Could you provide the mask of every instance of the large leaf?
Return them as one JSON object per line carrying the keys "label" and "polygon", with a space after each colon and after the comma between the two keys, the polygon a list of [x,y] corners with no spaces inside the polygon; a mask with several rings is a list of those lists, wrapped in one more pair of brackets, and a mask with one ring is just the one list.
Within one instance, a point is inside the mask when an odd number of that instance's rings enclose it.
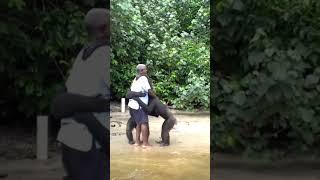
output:
{"label": "large leaf", "polygon": [[253,52],[249,54],[248,61],[250,64],[251,65],[258,65],[265,60],[265,54],[262,52]]}
{"label": "large leaf", "polygon": [[241,11],[244,9],[244,5],[242,1],[240,0],[233,0],[232,7],[232,8],[236,10]]}
{"label": "large leaf", "polygon": [[233,101],[238,105],[243,105],[245,103],[246,99],[246,97],[245,92],[241,91],[237,92],[233,97]]}
{"label": "large leaf", "polygon": [[300,108],[299,107],[299,112],[301,116],[302,119],[306,122],[311,122],[313,120],[314,112],[312,109]]}
{"label": "large leaf", "polygon": [[319,76],[313,75],[308,75],[305,80],[304,86],[305,85],[307,87],[309,87],[313,85],[316,85],[319,81]]}

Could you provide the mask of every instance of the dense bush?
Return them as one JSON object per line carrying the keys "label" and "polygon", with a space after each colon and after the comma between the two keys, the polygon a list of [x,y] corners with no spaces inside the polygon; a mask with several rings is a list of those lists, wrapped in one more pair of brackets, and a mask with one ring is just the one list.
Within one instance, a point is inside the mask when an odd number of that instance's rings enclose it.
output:
{"label": "dense bush", "polygon": [[[85,11],[90,8],[84,4],[70,1],[58,1],[54,2],[40,1],[8,0],[1,3],[0,39],[1,37],[0,54],[1,58],[0,67],[1,76],[4,83],[0,83],[4,86],[1,90],[1,99],[5,102],[1,105],[8,110],[2,111],[2,117],[7,117],[11,119],[20,111],[23,119],[42,113],[48,112],[49,103],[56,90],[62,86],[73,57],[86,41],[82,25],[82,21]],[[12,114],[8,114],[10,110]]]}
{"label": "dense bush", "polygon": [[[42,113],[48,113],[49,104],[52,97],[63,85],[74,58],[78,52],[87,41],[83,25],[83,17],[88,10],[93,7],[105,7],[107,1],[84,0],[80,1],[47,1],[5,0],[0,2],[0,37],[1,41],[0,48],[0,77],[1,81],[0,100],[1,111],[0,118],[14,119],[19,113],[23,119]],[[114,97],[118,98],[123,97],[134,76],[134,68],[137,63],[147,63],[157,92],[164,101],[171,103],[193,93],[187,85],[192,78],[200,79],[201,86],[208,87],[209,67],[208,33],[209,11],[208,1],[140,1],[118,0],[112,2],[112,19],[113,23],[112,46],[112,89]],[[182,108],[188,107],[195,108],[207,107],[209,92],[202,89],[201,96],[194,98],[195,107],[192,100],[185,101],[181,100],[178,105]],[[197,103],[199,98],[205,100]]]}
{"label": "dense bush", "polygon": [[319,94],[320,90],[319,80],[320,76],[320,23],[319,19],[320,13],[320,2],[315,0],[302,1],[298,0],[281,0],[259,1],[249,0],[245,1],[237,0],[219,0],[214,7],[215,14],[214,41],[216,67],[213,79],[214,85],[212,93],[212,109],[214,109],[212,125],[212,143],[215,151],[237,151],[254,157],[259,155],[267,158],[274,157],[281,157],[293,153],[318,153],[320,142],[320,98]]}
{"label": "dense bush", "polygon": [[[167,0],[163,1],[147,0],[118,0],[111,4],[113,25],[112,26],[112,46],[113,56],[111,68],[112,80],[112,89],[117,98],[123,97],[128,89],[135,74],[134,68],[139,63],[147,64],[150,69],[149,73],[155,87],[156,92],[162,100],[179,108],[188,108],[192,109],[197,108],[208,108],[209,102],[209,54],[209,1],[196,1],[192,0],[184,1],[173,1]],[[197,86],[201,86],[204,88],[194,88],[190,86],[192,84]]]}

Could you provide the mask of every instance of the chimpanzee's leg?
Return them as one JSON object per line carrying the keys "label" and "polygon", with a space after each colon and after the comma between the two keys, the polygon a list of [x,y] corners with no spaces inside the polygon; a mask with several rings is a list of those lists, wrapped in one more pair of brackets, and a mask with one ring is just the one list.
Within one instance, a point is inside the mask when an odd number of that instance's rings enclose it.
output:
{"label": "chimpanzee's leg", "polygon": [[165,120],[162,126],[161,136],[162,140],[161,146],[166,146],[170,145],[170,137],[169,133],[171,129],[172,129],[176,122],[176,119],[172,116],[169,117],[169,118]]}
{"label": "chimpanzee's leg", "polygon": [[136,126],[136,124],[134,120],[130,117],[128,120],[126,127],[126,133],[129,143],[129,144],[133,144],[136,142],[133,140],[133,136],[132,131]]}

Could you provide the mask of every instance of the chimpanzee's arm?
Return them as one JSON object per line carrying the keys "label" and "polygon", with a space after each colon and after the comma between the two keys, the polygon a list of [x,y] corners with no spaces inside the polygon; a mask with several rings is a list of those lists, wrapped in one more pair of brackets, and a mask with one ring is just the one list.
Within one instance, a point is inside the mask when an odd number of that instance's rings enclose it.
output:
{"label": "chimpanzee's arm", "polygon": [[148,95],[153,98],[157,98],[156,94],[155,93],[152,89],[149,89],[148,91]]}
{"label": "chimpanzee's arm", "polygon": [[135,97],[143,97],[147,94],[140,92],[128,91],[126,97],[127,99],[131,99]]}
{"label": "chimpanzee's arm", "polygon": [[101,146],[102,150],[106,153],[109,154],[110,150],[109,145],[110,147],[110,131],[99,122],[93,114],[94,113],[86,112],[76,112],[74,115],[74,119],[78,122],[83,124],[87,126],[88,129],[91,133],[95,140],[96,139],[98,141]]}
{"label": "chimpanzee's arm", "polygon": [[148,105],[143,102],[139,97],[133,97],[132,99],[138,102],[138,103],[142,108],[143,110],[149,114],[149,110]]}
{"label": "chimpanzee's arm", "polygon": [[77,94],[69,93],[62,93],[55,97],[52,103],[50,111],[53,116],[58,119],[74,116],[72,115],[76,112],[109,112],[109,107],[110,99],[101,97],[90,97]]}

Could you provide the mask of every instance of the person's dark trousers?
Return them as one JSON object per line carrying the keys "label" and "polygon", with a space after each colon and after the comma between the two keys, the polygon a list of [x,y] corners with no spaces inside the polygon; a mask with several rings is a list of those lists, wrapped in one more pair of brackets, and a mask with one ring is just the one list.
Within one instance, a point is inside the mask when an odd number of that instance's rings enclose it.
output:
{"label": "person's dark trousers", "polygon": [[67,176],[65,179],[72,180],[110,180],[109,162],[105,153],[104,153],[99,149],[97,149],[94,144],[92,148],[89,152],[83,152],[69,147],[63,144],[62,147],[62,159],[63,163]]}

